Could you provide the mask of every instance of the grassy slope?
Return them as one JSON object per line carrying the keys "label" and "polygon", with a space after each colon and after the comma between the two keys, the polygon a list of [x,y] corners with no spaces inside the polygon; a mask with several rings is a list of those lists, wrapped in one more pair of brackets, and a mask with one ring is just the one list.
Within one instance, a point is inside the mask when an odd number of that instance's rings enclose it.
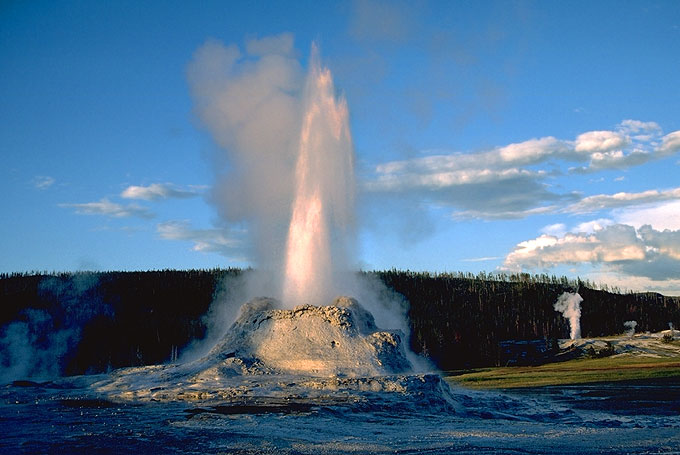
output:
{"label": "grassy slope", "polygon": [[578,359],[565,362],[548,364],[535,367],[510,367],[486,368],[456,372],[449,372],[444,375],[446,380],[453,384],[482,389],[491,388],[511,388],[616,381],[676,377],[680,377],[680,358],[659,358],[624,356],[617,356],[597,359]]}

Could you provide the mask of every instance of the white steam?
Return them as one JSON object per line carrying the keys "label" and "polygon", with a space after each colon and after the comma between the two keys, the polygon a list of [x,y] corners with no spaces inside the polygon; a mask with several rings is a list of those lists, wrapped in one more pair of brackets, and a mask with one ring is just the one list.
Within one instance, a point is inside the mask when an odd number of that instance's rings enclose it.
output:
{"label": "white steam", "polygon": [[187,71],[197,116],[210,133],[221,150],[215,160],[217,175],[212,197],[224,226],[246,226],[253,248],[251,254],[256,270],[248,272],[238,290],[215,300],[209,319],[211,324],[226,328],[239,305],[252,298],[264,295],[275,297],[288,307],[303,304],[328,305],[338,295],[351,295],[373,314],[379,327],[386,329],[401,329],[406,336],[404,342],[408,347],[407,303],[376,281],[357,276],[352,260],[355,256],[354,201],[355,188],[353,147],[350,133],[348,108],[343,97],[337,96],[329,70],[322,66],[315,46],[313,46],[306,76],[296,57],[291,34],[247,41],[244,54],[237,46],[208,41],[196,51]]}
{"label": "white steam", "polygon": [[624,322],[625,331],[624,334],[629,337],[632,337],[635,333],[636,327],[638,324],[637,325],[637,321],[631,320],[632,321],[628,321]]}
{"label": "white steam", "polygon": [[276,295],[281,287],[281,275],[273,272],[282,270],[293,192],[293,179],[300,133],[304,76],[302,68],[296,57],[291,34],[284,34],[279,36],[247,41],[245,54],[235,45],[226,46],[218,41],[208,41],[196,51],[187,69],[187,76],[194,102],[195,113],[220,148],[215,157],[216,180],[212,193],[212,199],[225,226],[245,226],[250,237],[250,255],[259,269],[254,287],[260,295]]}
{"label": "white steam", "polygon": [[19,379],[45,380],[60,376],[64,371],[67,355],[73,351],[80,341],[82,327],[96,315],[112,315],[111,307],[104,303],[98,287],[99,279],[97,273],[79,272],[70,277],[51,276],[43,278],[38,287],[38,291],[42,299],[53,304],[43,308],[24,308],[16,320],[0,328],[0,384]]}
{"label": "white steam", "polygon": [[248,285],[250,297],[268,295],[282,299],[287,306],[305,303],[323,304],[340,293],[350,269],[349,260],[353,253],[354,235],[353,222],[354,206],[353,150],[349,130],[347,106],[343,98],[337,98],[329,70],[322,67],[314,45],[306,76],[296,56],[291,34],[282,35],[247,41],[244,54],[237,46],[208,41],[196,51],[187,71],[197,116],[208,130],[221,150],[216,158],[217,174],[212,197],[224,226],[245,226],[250,237],[251,255],[256,268]]}
{"label": "white steam", "polygon": [[570,339],[574,340],[581,338],[581,330],[580,326],[581,308],[580,304],[584,299],[577,293],[564,292],[558,299],[554,305],[554,309],[559,312],[569,321],[570,329]]}

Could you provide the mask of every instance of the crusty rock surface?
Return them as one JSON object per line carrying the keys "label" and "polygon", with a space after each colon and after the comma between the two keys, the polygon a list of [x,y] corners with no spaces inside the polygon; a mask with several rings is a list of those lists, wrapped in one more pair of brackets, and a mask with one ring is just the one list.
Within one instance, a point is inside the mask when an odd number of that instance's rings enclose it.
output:
{"label": "crusty rock surface", "polygon": [[384,331],[377,328],[373,316],[352,298],[339,297],[329,306],[299,306],[291,310],[276,309],[276,300],[265,298],[255,299],[242,306],[240,315],[220,342],[203,358],[189,363],[151,366],[117,370],[93,385],[94,391],[111,399],[169,401],[200,401],[204,403],[240,403],[244,401],[312,403],[316,405],[350,406],[356,409],[403,407],[418,409],[452,411],[455,404],[448,386],[437,374],[414,374],[405,354],[400,331]]}
{"label": "crusty rock surface", "polygon": [[264,365],[271,372],[317,376],[338,376],[361,377],[403,373],[411,370],[411,366],[405,355],[402,343],[403,335],[400,331],[381,331],[377,329],[372,315],[360,306],[356,300],[346,297],[339,297],[329,306],[299,306],[291,310],[275,309],[275,301],[267,298],[256,299],[243,306],[239,317],[225,336],[210,352],[209,358],[225,357],[249,360]]}

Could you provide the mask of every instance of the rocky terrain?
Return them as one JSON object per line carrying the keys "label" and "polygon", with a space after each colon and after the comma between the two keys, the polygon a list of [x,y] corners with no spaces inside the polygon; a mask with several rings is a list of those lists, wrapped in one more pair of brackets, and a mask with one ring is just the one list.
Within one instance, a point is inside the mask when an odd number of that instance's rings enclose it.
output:
{"label": "rocky terrain", "polygon": [[105,376],[92,385],[92,390],[108,399],[120,400],[199,401],[205,404],[217,403],[223,407],[288,410],[316,406],[335,406],[377,409],[395,407],[426,407],[431,411],[455,411],[456,406],[448,386],[437,374],[415,373],[406,355],[402,341],[404,335],[399,331],[382,330],[375,326],[374,317],[355,300],[347,297],[339,297],[329,306],[299,306],[291,310],[277,309],[274,299],[258,298],[242,306],[240,315],[218,344],[204,357],[191,362],[122,369]]}

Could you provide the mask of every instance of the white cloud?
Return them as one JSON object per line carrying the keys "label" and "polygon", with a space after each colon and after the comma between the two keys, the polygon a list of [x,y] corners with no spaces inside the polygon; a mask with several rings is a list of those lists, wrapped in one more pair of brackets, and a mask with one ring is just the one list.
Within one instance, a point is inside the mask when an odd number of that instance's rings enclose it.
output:
{"label": "white cloud", "polygon": [[618,129],[626,134],[645,132],[661,132],[661,127],[655,122],[646,122],[637,120],[627,119],[622,121],[619,125]]}
{"label": "white cloud", "polygon": [[659,154],[663,156],[671,155],[679,150],[680,150],[680,131],[676,131],[671,133],[670,133],[663,137],[661,146],[659,148]]}
{"label": "white cloud", "polygon": [[155,200],[173,198],[189,198],[197,196],[199,193],[195,189],[187,190],[181,189],[174,185],[166,183],[164,184],[155,183],[148,186],[129,186],[121,193],[121,197],[129,199]]}
{"label": "white cloud", "polygon": [[603,194],[590,196],[586,197],[575,203],[569,205],[562,210],[564,213],[577,213],[581,214],[594,212],[607,209],[618,208],[636,205],[648,204],[658,202],[672,200],[680,200],[680,187],[666,190],[651,190],[635,193],[620,192],[612,195]]}
{"label": "white cloud", "polygon": [[543,235],[520,243],[506,256],[503,267],[509,270],[537,270],[548,269],[563,265],[577,265],[587,263],[602,270],[634,277],[645,277],[655,281],[674,279],[680,279],[680,231],[665,230],[660,232],[647,225],[636,229],[632,226],[621,224],[611,224],[589,233],[567,233],[562,236]]}
{"label": "white cloud", "polygon": [[57,181],[53,177],[47,176],[35,176],[31,182],[36,189],[43,190],[47,189],[53,185]]}
{"label": "white cloud", "polygon": [[216,228],[210,229],[200,229],[192,228],[188,221],[168,221],[157,225],[157,231],[160,237],[169,240],[176,240],[193,242],[192,250],[203,252],[215,252],[234,259],[234,256],[242,245],[242,240],[229,236],[225,230]]}
{"label": "white cloud", "polygon": [[560,236],[566,233],[567,229],[566,225],[562,223],[558,223],[550,225],[544,227],[539,231],[542,233],[548,235],[556,236]]}
{"label": "white cloud", "polygon": [[556,206],[552,205],[537,207],[523,210],[506,210],[496,209],[492,207],[484,207],[480,205],[479,209],[458,210],[452,213],[452,218],[459,220],[471,219],[500,220],[522,219],[530,216],[550,213],[554,212],[557,208]]}
{"label": "white cloud", "polygon": [[118,218],[127,217],[153,218],[154,214],[144,207],[134,204],[124,205],[112,202],[107,199],[103,199],[97,202],[81,203],[69,203],[59,204],[60,207],[70,208],[74,208],[77,214],[96,215],[100,215]]}
{"label": "white cloud", "polygon": [[474,258],[462,259],[462,262],[481,262],[494,261],[500,259],[500,257],[480,257],[478,258]]}
{"label": "white cloud", "polygon": [[587,278],[594,283],[606,283],[611,287],[616,287],[624,291],[631,290],[637,292],[656,292],[670,296],[680,296],[680,279],[672,279],[656,280],[641,276],[632,276],[619,273],[615,271],[606,270],[589,273],[582,278]]}
{"label": "white cloud", "polygon": [[651,160],[652,157],[650,153],[644,150],[635,149],[625,154],[622,150],[614,150],[591,153],[589,166],[574,169],[575,172],[590,173],[600,170],[613,169],[624,169],[643,164]]}
{"label": "white cloud", "polygon": [[516,143],[495,149],[503,162],[510,165],[527,165],[540,163],[550,158],[559,157],[570,155],[572,159],[578,159],[572,152],[572,147],[568,142],[559,140],[553,137],[546,137],[538,139],[531,139],[520,143]]}
{"label": "white cloud", "polygon": [[612,220],[606,219],[598,219],[590,221],[581,223],[571,230],[571,232],[578,233],[582,233],[591,234],[595,232],[603,230],[606,227],[616,223]]}
{"label": "white cloud", "polygon": [[618,210],[614,212],[614,216],[617,222],[630,225],[639,228],[646,224],[650,225],[657,230],[680,230],[680,200],[668,201],[662,203],[640,207],[631,207]]}
{"label": "white cloud", "polygon": [[604,153],[622,148],[627,145],[628,142],[625,136],[616,132],[610,131],[591,131],[578,135],[574,144],[574,150],[578,152],[593,153]]}
{"label": "white cloud", "polygon": [[[556,203],[573,201],[579,198],[573,193],[560,193],[546,184],[550,178],[561,174],[560,167],[566,163],[583,162],[587,165],[568,169],[573,173],[589,173],[610,169],[624,169],[640,165],[680,150],[680,131],[661,138],[661,129],[656,123],[625,119],[614,131],[591,131],[578,135],[575,141],[562,140],[550,136],[528,140],[474,153],[437,153],[412,159],[382,163],[376,166],[372,176],[364,182],[363,189],[375,193],[416,195],[424,201],[441,206],[451,206],[455,218],[466,217],[488,219],[519,218],[554,211],[569,213],[587,213],[595,211],[677,198],[675,190],[590,196],[560,209]],[[540,164],[551,168],[537,169]],[[646,134],[629,136],[641,132]]]}

